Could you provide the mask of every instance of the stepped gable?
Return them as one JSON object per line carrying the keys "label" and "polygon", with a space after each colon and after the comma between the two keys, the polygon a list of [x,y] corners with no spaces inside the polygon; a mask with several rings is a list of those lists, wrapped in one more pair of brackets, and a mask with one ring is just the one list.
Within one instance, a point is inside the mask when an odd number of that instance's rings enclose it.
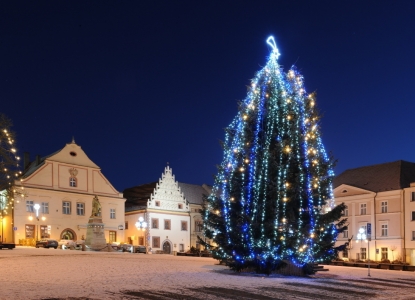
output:
{"label": "stepped gable", "polygon": [[203,204],[204,196],[208,196],[211,193],[212,187],[209,186],[204,184],[201,186],[202,185],[198,185],[183,183],[179,182],[178,184],[181,190],[189,203],[194,204],[202,205]]}
{"label": "stepped gable", "polygon": [[[163,210],[177,211],[184,212],[189,212],[188,202],[185,197],[179,186],[177,181],[175,181],[175,177],[172,173],[172,169],[168,166],[167,166],[164,171],[148,201],[148,208]],[[182,204],[182,208],[179,208],[179,204]]]}
{"label": "stepped gable", "polygon": [[399,190],[410,186],[410,182],[415,182],[415,163],[400,160],[398,161],[356,168],[347,170],[334,178],[333,185],[333,189],[343,184],[349,185],[371,191],[376,192],[392,190]]}

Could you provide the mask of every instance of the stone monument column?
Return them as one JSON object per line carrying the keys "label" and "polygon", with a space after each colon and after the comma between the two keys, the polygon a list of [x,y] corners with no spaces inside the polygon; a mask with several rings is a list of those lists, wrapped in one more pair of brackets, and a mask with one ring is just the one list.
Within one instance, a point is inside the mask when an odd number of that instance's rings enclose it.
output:
{"label": "stone monument column", "polygon": [[107,243],[105,237],[104,229],[104,225],[102,221],[101,212],[101,205],[96,194],[92,201],[92,212],[87,225],[87,232],[85,241],[85,245],[87,250],[94,251],[107,251]]}

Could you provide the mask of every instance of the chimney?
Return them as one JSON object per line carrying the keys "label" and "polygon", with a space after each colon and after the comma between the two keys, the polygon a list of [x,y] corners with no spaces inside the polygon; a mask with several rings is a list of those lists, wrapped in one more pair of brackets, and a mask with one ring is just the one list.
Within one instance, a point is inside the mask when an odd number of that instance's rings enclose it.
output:
{"label": "chimney", "polygon": [[36,166],[40,164],[40,155],[36,155]]}
{"label": "chimney", "polygon": [[24,165],[24,169],[25,171],[30,164],[30,153],[28,152],[24,152],[24,162],[23,160]]}

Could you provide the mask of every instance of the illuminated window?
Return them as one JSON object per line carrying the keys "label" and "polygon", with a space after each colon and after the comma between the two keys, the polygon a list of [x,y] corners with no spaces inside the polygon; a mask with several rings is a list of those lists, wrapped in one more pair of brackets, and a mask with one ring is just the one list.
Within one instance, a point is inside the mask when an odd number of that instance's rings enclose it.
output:
{"label": "illuminated window", "polygon": [[116,231],[109,231],[109,243],[111,243],[116,242]]}
{"label": "illuminated window", "polygon": [[345,248],[343,251],[343,255],[342,253],[343,258],[348,258],[348,249]]}
{"label": "illuminated window", "polygon": [[388,248],[385,247],[384,249],[382,246],[381,251],[381,260],[387,260],[388,258]]}
{"label": "illuminated window", "polygon": [[360,248],[361,252],[360,250],[360,258],[361,260],[365,260],[366,258],[366,248]]}
{"label": "illuminated window", "polygon": [[34,239],[35,237],[35,225],[30,225],[26,224],[25,227],[25,235],[26,239]]}

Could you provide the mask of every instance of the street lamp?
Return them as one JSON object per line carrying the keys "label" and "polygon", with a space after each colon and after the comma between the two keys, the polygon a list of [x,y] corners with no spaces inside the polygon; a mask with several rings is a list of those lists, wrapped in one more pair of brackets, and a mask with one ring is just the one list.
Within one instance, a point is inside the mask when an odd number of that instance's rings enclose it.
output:
{"label": "street lamp", "polygon": [[361,227],[357,235],[357,240],[360,240],[361,244],[363,240],[368,241],[368,275],[370,278],[370,254],[369,243],[370,239],[371,238],[367,239],[364,228]]}
{"label": "street lamp", "polygon": [[[137,229],[138,230],[145,231],[147,227],[147,222],[145,222],[144,218],[140,216],[138,219],[138,220],[135,224],[135,225]],[[144,235],[144,246],[146,246],[146,242],[145,239],[146,241],[145,232]]]}
{"label": "street lamp", "polygon": [[[38,222],[37,227],[38,227],[36,233],[36,240],[40,240],[38,239],[39,235],[38,233],[39,231],[39,213],[40,205],[37,203],[33,206],[36,211],[36,218]],[[41,217],[42,221],[44,221],[47,219],[43,216]],[[33,219],[33,217],[31,216],[29,216],[29,220],[32,221]]]}

